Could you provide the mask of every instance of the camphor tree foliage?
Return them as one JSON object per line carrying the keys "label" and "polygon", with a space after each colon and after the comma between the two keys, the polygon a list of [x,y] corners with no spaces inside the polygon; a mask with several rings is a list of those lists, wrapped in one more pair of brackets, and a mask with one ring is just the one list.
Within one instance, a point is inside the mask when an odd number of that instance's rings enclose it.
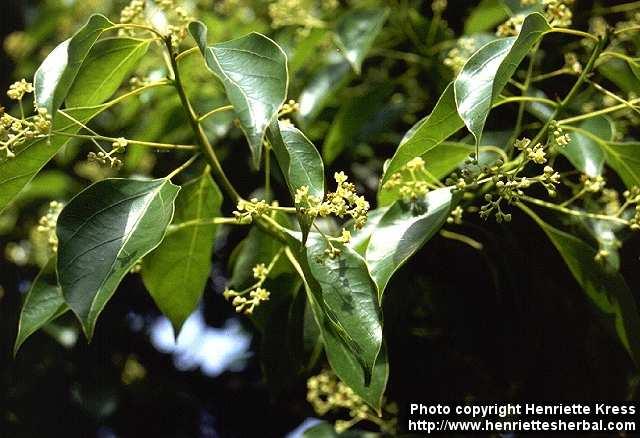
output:
{"label": "camphor tree foliage", "polygon": [[[404,290],[387,290],[396,271],[437,234],[481,249],[482,244],[463,233],[466,221],[529,222],[541,228],[583,290],[598,319],[638,365],[640,361],[640,321],[635,296],[620,272],[619,249],[640,227],[640,143],[636,140],[640,98],[640,4],[636,2],[580,9],[586,28],[573,27],[573,0],[484,0],[472,9],[458,38],[447,25],[445,0],[415,6],[369,2],[322,2],[279,0],[268,4],[269,24],[227,41],[211,38],[221,32],[197,19],[203,8],[186,8],[174,0],[132,0],[117,17],[94,14],[49,53],[30,78],[12,84],[6,95],[15,103],[0,118],[0,209],[14,216],[36,183],[45,184],[39,174],[64,148],[83,146],[80,167],[94,182],[72,197],[55,198],[33,232],[42,245],[36,261],[42,268],[25,297],[14,352],[36,331],[64,313],[73,312],[88,340],[100,329],[99,318],[125,276],[139,274],[160,311],[170,319],[176,335],[198,305],[210,273],[216,236],[222,227],[240,227],[246,235],[229,260],[232,276],[223,296],[262,333],[262,349],[276,351],[264,365],[266,379],[286,379],[287,373],[309,377],[307,398],[319,416],[335,411],[345,414],[334,426],[339,433],[362,421],[385,432],[394,432],[398,407],[384,392],[394,368],[388,359],[384,325],[400,316],[383,314],[386,295]],[[325,166],[352,155],[364,138],[383,134],[391,117],[410,122],[421,116],[394,146],[366,182],[340,170],[326,176]],[[166,104],[164,124],[180,119],[176,139],[146,133],[142,139],[100,130],[103,116],[128,114],[133,120]],[[246,175],[226,173],[227,142],[245,137]],[[406,66],[403,74],[364,69],[369,56]],[[263,182],[248,194],[237,189],[237,182],[258,174]],[[425,87],[441,93],[434,106],[425,108]],[[337,111],[328,125],[316,122],[337,101]],[[365,93],[339,96],[349,83],[358,83]],[[395,87],[408,89],[413,100],[400,102]],[[235,1],[218,4],[231,17]],[[367,186],[377,191],[376,198],[364,197]],[[325,423],[314,431],[328,434]],[[501,130],[493,129],[499,115]]]}

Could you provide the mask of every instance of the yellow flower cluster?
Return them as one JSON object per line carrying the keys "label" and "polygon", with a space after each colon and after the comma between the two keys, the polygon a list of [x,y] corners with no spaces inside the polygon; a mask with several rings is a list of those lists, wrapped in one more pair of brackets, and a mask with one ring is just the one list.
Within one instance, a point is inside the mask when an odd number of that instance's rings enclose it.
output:
{"label": "yellow flower cluster", "polygon": [[525,18],[525,14],[517,14],[511,17],[503,23],[499,25],[496,31],[496,36],[501,37],[515,36],[519,34],[522,28],[523,23]]}
{"label": "yellow flower cluster", "polygon": [[[393,434],[397,423],[396,418],[384,419],[376,415],[374,411],[349,387],[339,380],[333,372],[328,370],[324,370],[317,375],[310,377],[307,381],[307,400],[319,416],[323,416],[331,411],[346,410],[351,420],[337,420],[334,425],[336,432],[341,433],[364,420],[370,421],[378,425],[383,432]],[[395,415],[398,407],[394,404],[386,404],[385,411]]]}
{"label": "yellow flower cluster", "polygon": [[[268,300],[271,293],[261,286],[265,282],[270,271],[274,263],[273,261],[268,268],[263,262],[255,266],[252,269],[254,279],[257,279],[257,283],[242,291],[238,292],[232,289],[226,289],[223,294],[224,298],[228,300],[232,298],[232,304],[238,313],[242,312],[247,315],[251,315],[256,307],[262,302]],[[248,294],[249,298],[244,297]]]}
{"label": "yellow flower cluster", "polygon": [[25,94],[33,93],[34,89],[32,84],[24,79],[20,80],[10,85],[8,92],[7,90],[7,95],[10,99],[15,100],[21,100]]}
{"label": "yellow flower cluster", "polygon": [[440,15],[446,10],[447,4],[447,0],[433,0],[431,6],[432,10],[435,15]]}
{"label": "yellow flower cluster", "polygon": [[466,62],[476,50],[478,48],[476,42],[473,38],[464,37],[457,40],[456,46],[449,51],[443,62],[444,65],[450,68],[455,75],[460,71]]}
{"label": "yellow flower cluster", "polygon": [[278,117],[279,117],[296,112],[299,110],[299,103],[294,100],[289,100],[283,104],[280,109],[278,113]]}
{"label": "yellow flower cluster", "polygon": [[527,138],[523,138],[515,141],[514,143],[514,147],[519,150],[523,151],[528,159],[538,164],[544,164],[547,160],[543,145],[541,143],[531,146],[531,140]]}
{"label": "yellow flower cluster", "polygon": [[392,174],[389,179],[382,187],[383,190],[392,190],[397,189],[401,197],[407,202],[414,201],[424,196],[429,190],[428,184],[424,179],[427,175],[427,173],[424,160],[420,157],[416,157],[400,168],[399,172]]}
{"label": "yellow flower cluster", "polygon": [[552,134],[555,144],[561,147],[566,146],[571,140],[570,134],[565,133],[560,125],[554,120],[551,123],[549,128]]}
{"label": "yellow flower cluster", "polygon": [[324,22],[311,12],[333,12],[339,5],[338,0],[325,0],[315,5],[313,1],[307,0],[277,0],[269,4],[268,12],[271,19],[273,28],[278,28],[288,26],[300,26],[308,30],[314,27],[324,27]]}
{"label": "yellow flower cluster", "polygon": [[122,153],[128,144],[128,141],[124,138],[120,137],[113,142],[111,151],[107,152],[103,150],[96,153],[92,152],[88,152],[87,158],[89,162],[93,162],[103,166],[109,167],[115,169],[119,169],[123,164],[121,159],[113,155]]}
{"label": "yellow flower cluster", "polygon": [[355,185],[351,183],[347,182],[348,177],[342,172],[337,172],[333,175],[337,185],[336,191],[328,193],[323,201],[317,197],[310,195],[308,186],[301,186],[296,192],[294,200],[304,213],[312,217],[325,217],[332,214],[340,218],[350,216],[354,221],[354,225],[356,229],[362,228],[366,222],[367,218],[367,214],[370,206],[368,201],[362,196],[357,195]]}
{"label": "yellow flower cluster", "polygon": [[542,2],[544,9],[544,15],[551,26],[556,27],[567,27],[571,25],[573,15],[569,5],[573,3],[573,0],[543,0]]}
{"label": "yellow flower cluster", "polygon": [[[161,30],[171,37],[173,44],[176,45],[188,35],[187,24],[194,19],[184,7],[179,4],[178,0],[155,0],[155,5],[164,15],[167,22],[166,29]],[[129,4],[122,9],[120,19],[120,23],[125,24],[130,24],[153,25],[147,18],[146,14],[147,4],[146,0],[131,0]],[[124,28],[119,31],[121,35],[128,35],[135,36],[136,32],[136,28]]]}
{"label": "yellow flower cluster", "polygon": [[[39,135],[48,134],[51,127],[51,117],[45,108],[37,108],[34,116],[27,118],[17,118],[7,113],[0,106],[0,158],[10,159],[15,157],[15,148],[26,141],[34,138]],[[20,100],[27,91],[32,90],[31,85],[23,80],[15,83],[13,90],[17,99]],[[21,83],[25,82],[26,86]],[[11,89],[8,94],[12,91]]]}
{"label": "yellow flower cluster", "polygon": [[36,229],[38,233],[45,235],[51,252],[56,253],[58,248],[58,239],[56,233],[56,226],[58,217],[63,208],[63,204],[53,200],[49,205],[47,213],[39,219],[38,225]]}
{"label": "yellow flower cluster", "polygon": [[242,224],[248,224],[252,223],[254,217],[259,217],[269,211],[271,207],[265,200],[259,200],[255,197],[250,200],[240,200],[237,205],[236,209],[233,214],[238,222]]}

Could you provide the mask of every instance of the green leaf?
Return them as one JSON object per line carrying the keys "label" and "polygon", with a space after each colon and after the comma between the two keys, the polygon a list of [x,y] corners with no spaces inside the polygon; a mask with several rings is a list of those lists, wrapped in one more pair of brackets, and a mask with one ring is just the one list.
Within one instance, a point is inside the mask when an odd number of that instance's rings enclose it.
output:
{"label": "green leaf", "polygon": [[57,221],[57,234],[59,241],[57,268],[59,281],[66,301],[78,318],[88,339],[92,338],[97,318],[127,272],[141,259],[161,243],[174,212],[174,204],[179,188],[166,179],[148,180],[106,179],[92,185],[72,199],[64,208]]}
{"label": "green leaf", "polygon": [[472,11],[468,18],[466,19],[464,27],[464,33],[468,35],[491,30],[504,21],[509,17],[508,11],[501,0],[482,0]]}
{"label": "green leaf", "polygon": [[328,244],[322,236],[314,233],[309,238],[307,245],[307,255],[309,263],[310,271],[322,290],[322,299],[334,318],[346,332],[358,356],[362,361],[366,370],[371,370],[381,347],[382,339],[382,324],[375,284],[372,279],[364,259],[349,247],[337,244],[341,252],[340,256],[332,259],[325,254]]}
{"label": "green leaf", "polygon": [[466,63],[454,82],[456,104],[461,118],[478,143],[480,139],[487,118],[492,105],[522,61],[544,33],[550,29],[546,20],[540,13],[532,13],[525,18],[520,34],[516,37],[502,38],[489,43],[477,51]]}
{"label": "green leaf", "polygon": [[[285,177],[292,199],[300,187],[305,186],[309,187],[309,195],[322,199],[324,198],[324,165],[319,153],[311,141],[299,130],[293,126],[280,123],[274,119],[268,131],[268,137],[279,165]],[[305,239],[311,225],[308,216],[299,213],[298,218],[303,231],[303,239]]]}
{"label": "green leaf", "polygon": [[389,280],[395,271],[401,266],[433,236],[444,224],[451,210],[453,201],[450,188],[442,188],[427,193],[423,199],[413,203],[407,203],[403,201],[396,201],[387,211],[381,219],[371,236],[366,252],[365,257],[373,278],[376,283],[380,300]]}
{"label": "green leaf", "polygon": [[576,237],[553,227],[545,222],[526,206],[518,205],[543,229],[562,257],[575,278],[586,294],[591,303],[595,307],[602,322],[617,335],[636,365],[640,367],[640,319],[633,294],[619,272],[610,269],[594,260],[597,250]]}
{"label": "green leaf", "polygon": [[288,253],[291,261],[304,283],[311,309],[322,336],[325,352],[332,368],[338,377],[368,404],[379,413],[389,373],[386,350],[382,338],[381,310],[378,304],[376,289],[363,259],[353,249],[337,244],[342,252],[340,256],[332,260],[325,256],[326,243],[323,238],[312,232],[307,243],[307,250],[294,242],[290,246],[292,253]]}
{"label": "green leaf", "polygon": [[[220,216],[220,209],[222,202],[222,193],[207,172],[201,176],[183,185],[175,202],[175,214],[173,222],[177,228],[169,231],[160,245],[143,259],[142,276],[145,285],[159,308],[171,321],[177,337],[185,320],[197,307],[203,293],[211,268],[211,258],[218,226],[210,223],[211,219]],[[210,221],[207,225],[196,224],[196,223]]]}
{"label": "green leaf", "polygon": [[387,181],[390,176],[412,159],[421,156],[441,143],[465,125],[458,114],[455,102],[453,83],[450,83],[440,97],[430,115],[416,123],[406,134],[384,172],[380,187]]}
{"label": "green leaf", "polygon": [[571,127],[567,126],[572,132],[572,134],[579,134],[589,139],[598,144],[601,149],[605,152],[605,161],[621,178],[628,188],[640,185],[640,142],[616,142],[606,141],[598,135],[588,130],[573,126]]}
{"label": "green leaf", "polygon": [[114,24],[101,14],[94,14],[89,18],[88,22],[69,39],[58,45],[44,60],[36,72],[34,78],[35,99],[37,106],[46,108],[51,115],[61,106],[73,84],[75,79],[89,52],[102,33]]}
{"label": "green leaf", "polygon": [[617,58],[610,58],[598,65],[597,69],[604,77],[613,83],[625,93],[623,94],[636,93],[639,88],[640,90],[640,77],[637,76],[637,68],[635,71],[629,63]]}
{"label": "green leaf", "polygon": [[600,144],[606,152],[606,161],[608,165],[616,171],[628,188],[635,186],[640,186],[640,142],[601,142]]}
{"label": "green leaf", "polygon": [[333,53],[331,53],[326,61],[312,77],[301,92],[299,96],[299,109],[298,113],[301,121],[306,124],[311,122],[318,116],[335,94],[341,90],[349,81],[352,75],[349,63],[339,56]]}
{"label": "green leaf", "polygon": [[97,42],[92,48],[78,72],[74,82],[66,98],[66,107],[90,106],[101,104],[112,96],[146,53],[150,44],[150,40],[143,40],[131,38],[119,37],[105,39]]}
{"label": "green leaf", "polygon": [[19,320],[18,332],[14,347],[14,357],[19,349],[29,336],[49,322],[55,319],[69,310],[57,281],[55,269],[55,258],[52,258],[47,264],[39,273],[34,280],[25,298]]}
{"label": "green leaf", "polygon": [[389,13],[389,9],[373,8],[355,9],[348,12],[341,16],[336,25],[335,36],[336,43],[341,50],[344,56],[357,74],[360,74],[362,63],[366,55],[383,26]]}
{"label": "green leaf", "polygon": [[[453,172],[476,148],[468,144],[453,142],[442,142],[432,149],[428,151],[421,156],[425,163],[425,168],[433,178],[426,175],[416,175],[416,178],[433,183],[434,179],[439,180]],[[401,198],[398,188],[382,188],[378,193],[378,206],[387,206]]]}
{"label": "green leaf", "polygon": [[362,228],[356,229],[353,224],[353,220],[349,221],[344,227],[351,232],[352,236],[347,245],[363,257],[367,247],[371,236],[380,221],[388,209],[388,207],[380,207],[369,211],[367,215],[367,220],[365,224]]}
{"label": "green leaf", "polygon": [[[25,187],[45,165],[69,141],[69,137],[61,135],[51,135],[51,136],[28,141],[15,152],[15,157],[0,163],[0,213],[4,210],[8,205]],[[86,123],[112,105],[110,103],[93,107],[69,109],[65,112],[82,123]],[[58,112],[53,118],[53,130],[74,134],[78,132],[80,127]]]}
{"label": "green leaf", "polygon": [[285,53],[274,41],[259,33],[252,33],[234,40],[207,46],[207,28],[202,22],[191,22],[188,29],[198,45],[208,67],[223,83],[228,98],[234,108],[251,149],[254,163],[257,169],[260,162],[263,139],[267,128],[286,99],[288,82],[287,61]]}
{"label": "green leaf", "polygon": [[[610,119],[604,116],[599,116],[588,119],[578,125],[579,131],[574,131],[571,135],[571,140],[568,145],[559,149],[562,154],[566,156],[576,169],[592,177],[601,175],[605,159],[605,155],[598,143],[592,138],[595,136],[607,142],[613,140],[614,128]],[[590,132],[592,136],[583,133],[583,131]]]}
{"label": "green leaf", "polygon": [[331,164],[342,152],[345,147],[355,147],[361,142],[367,140],[364,138],[365,131],[369,123],[374,119],[377,123],[376,116],[385,106],[385,102],[391,93],[392,88],[388,86],[378,86],[361,96],[357,96],[346,101],[342,106],[338,112],[325,139],[322,149],[322,154],[327,165]]}

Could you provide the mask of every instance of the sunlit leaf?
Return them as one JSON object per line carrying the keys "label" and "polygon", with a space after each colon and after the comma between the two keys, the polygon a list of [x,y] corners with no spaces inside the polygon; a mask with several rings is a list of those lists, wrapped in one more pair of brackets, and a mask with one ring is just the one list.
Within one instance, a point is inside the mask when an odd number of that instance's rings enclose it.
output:
{"label": "sunlit leaf", "polygon": [[[613,139],[614,129],[610,119],[604,116],[600,116],[585,120],[585,121],[576,126],[579,130],[574,131],[571,135],[571,140],[569,144],[559,149],[562,154],[566,156],[576,169],[590,176],[596,176],[601,175],[605,159],[605,155],[602,149],[597,142],[593,140],[593,136],[599,137],[603,141],[608,142]],[[592,135],[583,133],[585,130]]]}
{"label": "sunlit leaf", "polygon": [[455,102],[453,82],[443,92],[430,115],[416,123],[406,134],[388,165],[381,182],[380,187],[382,187],[389,177],[412,159],[421,156],[441,143],[465,125],[458,114]]}
{"label": "sunlit leaf", "polygon": [[517,37],[502,38],[489,43],[476,52],[466,63],[454,82],[455,94],[455,100],[460,116],[469,130],[479,142],[486,121],[492,105],[522,61],[544,33],[550,29],[546,20],[540,13],[532,13],[525,18],[521,31]]}
{"label": "sunlit leaf", "polygon": [[388,376],[388,366],[386,352],[382,338],[381,312],[377,298],[376,287],[368,272],[365,261],[355,251],[342,245],[337,244],[342,252],[340,256],[334,259],[328,258],[325,253],[326,244],[323,238],[314,234],[310,234],[306,252],[300,247],[292,251],[294,258],[292,263],[303,280],[313,314],[322,336],[325,352],[332,368],[340,379],[350,387],[372,407],[379,412]]}
{"label": "sunlit leaf", "polygon": [[[217,225],[210,223],[211,219],[220,216],[220,208],[222,201],[222,193],[207,173],[182,186],[175,202],[175,214],[173,222],[176,229],[169,232],[160,245],[143,259],[142,276],[145,285],[159,308],[171,321],[177,336],[185,320],[197,307],[208,279],[211,267],[211,258],[217,229]],[[196,223],[210,221],[205,225]]]}
{"label": "sunlit leaf", "polygon": [[[26,142],[15,151],[15,157],[0,163],[0,213],[4,210],[7,206],[25,187],[44,166],[48,161],[52,159],[69,140],[69,136],[54,134],[45,138],[34,139]],[[69,109],[65,112],[82,123],[86,123],[111,106],[107,104],[93,107]],[[73,134],[79,131],[80,127],[58,112],[53,119],[53,130]]]}
{"label": "sunlit leaf", "polygon": [[62,105],[79,71],[89,52],[102,33],[114,24],[101,14],[94,14],[89,18],[88,22],[69,39],[58,45],[44,60],[36,72],[34,78],[35,99],[38,106],[46,108],[51,115]]}
{"label": "sunlit leaf", "polygon": [[66,304],[56,277],[55,266],[55,258],[52,258],[46,266],[39,273],[34,280],[25,298],[21,311],[17,337],[15,341],[14,350],[15,355],[26,339],[43,326],[69,310]]}
{"label": "sunlit leaf", "polygon": [[439,230],[445,222],[451,210],[453,201],[451,191],[448,187],[428,192],[423,199],[409,203],[402,201],[396,201],[386,212],[377,225],[371,236],[365,255],[365,259],[377,286],[380,299],[393,273],[399,268]]}
{"label": "sunlit leaf", "polygon": [[336,43],[341,49],[344,56],[349,62],[356,73],[360,73],[362,63],[366,55],[386,20],[389,10],[387,9],[369,8],[371,9],[353,9],[345,14],[338,20],[335,31],[336,37]]}
{"label": "sunlit leaf", "polygon": [[308,123],[314,120],[325,107],[335,94],[340,91],[353,75],[350,69],[349,63],[339,56],[332,53],[326,61],[311,78],[301,92],[299,98],[299,116],[302,122]]}
{"label": "sunlit leaf", "polygon": [[223,83],[228,98],[233,106],[251,148],[254,166],[259,166],[262,150],[262,144],[266,129],[275,117],[286,98],[288,83],[287,61],[285,53],[274,41],[259,33],[251,33],[238,39],[207,46],[207,28],[202,22],[191,22],[189,29],[205,59],[207,65]]}
{"label": "sunlit leaf", "polygon": [[[309,139],[299,130],[293,126],[274,120],[269,128],[268,137],[279,165],[283,173],[292,198],[294,198],[299,187],[305,186],[309,188],[309,195],[320,199],[324,199],[324,165],[319,153]],[[298,214],[299,221],[305,236],[311,225],[310,219],[306,215]]]}
{"label": "sunlit leaf", "polygon": [[125,275],[140,260],[161,242],[174,213],[174,204],[179,188],[166,179],[148,180],[106,179],[92,185],[72,199],[64,208],[57,221],[57,233],[59,244],[57,267],[59,280],[65,300],[81,322],[87,338],[91,339],[99,315]]}
{"label": "sunlit leaf", "polygon": [[147,51],[150,44],[149,40],[119,37],[120,38],[110,38],[99,41],[93,46],[79,70],[71,88],[66,98],[66,107],[89,106],[101,104],[114,94],[125,79],[131,72]]}

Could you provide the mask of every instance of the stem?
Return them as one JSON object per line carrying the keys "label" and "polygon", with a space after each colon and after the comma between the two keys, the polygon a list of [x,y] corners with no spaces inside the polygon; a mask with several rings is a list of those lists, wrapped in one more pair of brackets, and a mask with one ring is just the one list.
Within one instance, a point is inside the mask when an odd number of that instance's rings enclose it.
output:
{"label": "stem", "polygon": [[[171,150],[195,150],[198,148],[193,145],[171,144],[152,142],[130,139],[125,139],[128,143],[137,145],[153,147],[153,148]],[[71,133],[59,131],[52,131],[52,134],[76,138],[100,140],[114,142],[118,140],[117,138],[100,135],[87,135]]]}
{"label": "stem", "polygon": [[201,220],[203,219],[196,219],[184,222],[177,224],[173,224],[169,226],[168,230],[168,234],[174,233],[182,229],[192,227],[204,226],[215,225],[228,224],[237,225],[241,225],[236,218],[226,217],[216,217],[216,218]]}
{"label": "stem", "polygon": [[613,13],[625,12],[632,11],[636,9],[640,8],[640,1],[633,1],[635,2],[626,3],[618,5],[607,7],[594,8],[594,13],[598,14]]}
{"label": "stem", "polygon": [[552,100],[545,98],[530,96],[512,96],[510,97],[505,97],[498,102],[497,105],[508,103],[517,102],[537,102],[547,104],[555,107],[559,104]]}
{"label": "stem", "polygon": [[180,61],[181,60],[187,56],[198,51],[200,49],[197,47],[193,47],[191,48],[186,50],[176,55],[176,61]]}
{"label": "stem", "polygon": [[626,225],[628,225],[628,221],[617,217],[597,214],[566,208],[556,204],[551,203],[527,196],[522,196],[521,199],[536,205],[557,211],[574,216],[581,217],[587,217],[592,219],[603,220],[619,223]]}
{"label": "stem", "polygon": [[608,90],[595,82],[591,81],[592,80],[587,80],[591,85],[599,91],[617,101],[620,102],[625,105],[632,110],[637,112],[640,113],[640,110],[637,109],[626,100],[618,96],[614,93]]}
{"label": "stem", "polygon": [[176,176],[183,171],[193,163],[199,157],[200,153],[197,153],[190,158],[184,163],[180,166],[172,171],[170,174],[165,177],[165,179],[169,180]]}
{"label": "stem", "polygon": [[183,107],[186,113],[198,143],[208,163],[211,167],[212,173],[217,182],[222,186],[234,203],[236,203],[242,199],[227,177],[212,146],[209,141],[187,96],[183,85],[181,81],[179,70],[171,43],[170,38],[165,38],[165,43],[169,56],[174,79],[174,84],[179,95]]}
{"label": "stem", "polygon": [[581,31],[573,29],[561,28],[555,27],[550,30],[544,33],[560,33],[578,36],[585,38],[588,38],[597,41],[601,40],[596,36],[582,31]]}
{"label": "stem", "polygon": [[614,106],[585,114],[564,119],[558,121],[558,124],[565,125],[606,114],[627,108],[631,105],[636,105],[634,104],[640,103],[640,98],[636,98],[631,100],[626,103]]}
{"label": "stem", "polygon": [[167,37],[152,27],[144,25],[137,24],[131,23],[119,23],[109,28],[112,29],[120,29],[125,28],[143,30],[154,34],[160,38],[161,40],[165,40]]}
{"label": "stem", "polygon": [[203,115],[198,118],[198,122],[202,122],[203,121],[209,117],[217,113],[226,111],[233,110],[233,106],[231,105],[224,105],[226,106],[219,107],[212,110]]}
{"label": "stem", "polygon": [[541,74],[536,76],[531,79],[531,82],[537,82],[546,80],[560,75],[567,74],[572,74],[572,72],[568,70],[569,69],[563,67],[554,71],[549,72]]}
{"label": "stem", "polygon": [[640,30],[640,25],[635,25],[629,27],[620,29],[613,32],[615,36],[616,35],[621,34],[626,32]]}
{"label": "stem", "polygon": [[[535,65],[536,55],[538,50],[540,46],[540,40],[535,45],[532,52],[530,56],[530,60],[525,78],[523,85],[522,91],[522,95],[526,96],[531,83],[531,79],[533,71]],[[524,114],[525,104],[522,100],[519,104],[517,116],[516,123],[513,133],[508,143],[509,147],[511,147],[512,143],[518,136],[522,130],[522,125]]]}
{"label": "stem", "polygon": [[265,170],[264,168],[265,176],[265,199],[268,203],[271,201],[271,183],[270,179],[271,175],[271,164],[270,155],[271,147],[266,143],[264,160],[265,158]]}
{"label": "stem", "polygon": [[568,104],[575,96],[579,90],[581,86],[585,81],[593,68],[596,60],[604,48],[607,40],[606,38],[597,38],[598,43],[595,46],[587,64],[574,84],[565,97],[558,103],[554,112],[530,143],[534,145],[538,143],[545,134],[552,121],[556,119],[557,117]]}
{"label": "stem", "polygon": [[440,231],[440,235],[445,238],[458,241],[466,244],[470,246],[474,249],[480,251],[483,249],[483,244],[473,239],[468,236],[443,229]]}
{"label": "stem", "polygon": [[558,205],[561,207],[565,207],[569,205],[581,197],[587,192],[587,188],[583,188],[579,191],[573,196],[567,200]]}

